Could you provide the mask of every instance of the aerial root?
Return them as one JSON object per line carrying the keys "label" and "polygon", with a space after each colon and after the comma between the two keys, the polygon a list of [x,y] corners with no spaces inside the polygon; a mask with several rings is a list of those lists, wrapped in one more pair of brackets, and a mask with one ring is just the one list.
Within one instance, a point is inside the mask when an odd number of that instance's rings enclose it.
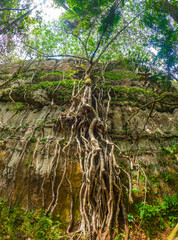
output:
{"label": "aerial root", "polygon": [[57,205],[59,196],[59,191],[65,179],[67,170],[67,159],[65,158],[64,168],[62,176],[60,181],[58,185],[55,194],[53,191],[53,197],[51,202],[48,208],[47,213],[53,213],[53,212]]}
{"label": "aerial root", "polygon": [[71,181],[69,179],[67,175],[66,174],[66,179],[69,185],[70,193],[70,218],[69,225],[67,231],[68,235],[70,233],[73,223],[73,194]]}
{"label": "aerial root", "polygon": [[[83,91],[82,96],[79,96],[80,89],[76,95],[75,95],[73,90],[72,104],[70,109],[64,114],[63,112],[61,120],[64,127],[65,121],[72,120],[73,122],[68,142],[63,150],[69,149],[69,147],[72,143],[72,140],[75,140],[77,144],[77,152],[79,157],[81,170],[83,175],[83,182],[80,191],[80,203],[81,225],[78,231],[82,233],[78,238],[79,240],[83,233],[89,239],[109,239],[112,234],[112,230],[113,226],[119,225],[119,215],[121,211],[124,219],[126,236],[128,231],[127,216],[123,198],[123,186],[120,177],[120,173],[122,172],[127,176],[129,188],[129,199],[132,203],[131,187],[132,189],[130,174],[117,164],[116,157],[114,153],[115,149],[119,150],[121,157],[130,158],[127,156],[123,156],[118,146],[110,141],[106,138],[107,126],[107,120],[109,112],[111,98],[109,92],[108,93],[109,100],[105,112],[103,112],[104,107],[102,104],[102,100],[100,99],[98,104],[97,98],[94,97],[95,107],[92,106],[91,88],[90,86],[86,86]],[[68,233],[71,228],[71,222],[69,225]],[[80,99],[80,103],[74,103]],[[100,97],[101,99],[103,94],[102,92]]]}

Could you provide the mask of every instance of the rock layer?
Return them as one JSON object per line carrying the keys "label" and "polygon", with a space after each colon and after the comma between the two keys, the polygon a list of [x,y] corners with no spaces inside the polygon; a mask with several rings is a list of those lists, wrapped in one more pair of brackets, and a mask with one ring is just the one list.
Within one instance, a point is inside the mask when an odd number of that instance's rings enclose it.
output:
{"label": "rock layer", "polygon": [[[20,69],[24,69],[19,76],[2,86],[0,93],[0,196],[5,198],[12,203],[18,202],[29,210],[39,208],[48,209],[52,201],[55,206],[54,214],[60,214],[62,222],[70,222],[70,213],[71,195],[74,202],[73,206],[74,222],[77,223],[79,216],[79,193],[82,180],[80,166],[75,144],[73,144],[69,156],[64,153],[59,156],[59,152],[64,148],[67,143],[63,138],[63,136],[57,124],[60,114],[68,108],[70,104],[71,87],[68,83],[71,79],[70,72],[73,62],[65,61],[50,60],[42,62],[26,62]],[[178,113],[175,107],[165,108],[160,106],[152,112],[152,116],[148,119],[150,112],[150,108],[144,108],[139,110],[139,106],[145,101],[145,96],[135,91],[135,98],[140,100],[135,106],[130,102],[129,98],[122,100],[122,104],[113,99],[113,104],[109,112],[108,125],[108,132],[113,141],[118,144],[122,152],[130,154],[131,158],[129,171],[133,177],[133,186],[137,188],[138,184],[141,190],[135,194],[135,199],[143,196],[145,182],[138,183],[134,178],[134,174],[138,173],[138,165],[141,165],[148,176],[149,191],[155,193],[155,198],[161,198],[162,196],[174,193],[176,188],[176,182],[175,178],[176,170],[176,153],[171,151],[166,154],[163,150],[171,148],[176,144],[177,132],[177,117]],[[19,64],[0,65],[0,85],[10,79],[15,72],[19,72]],[[66,179],[62,180],[65,167],[65,160],[67,156],[67,161],[68,171],[67,176],[70,182]],[[54,93],[54,83],[60,84],[60,80],[62,85],[58,88],[58,93]],[[70,129],[70,125],[66,125],[66,134],[69,135]],[[159,186],[152,181],[153,177],[159,180]],[[127,83],[133,80],[126,77]],[[143,90],[139,82],[138,87]],[[168,177],[164,179],[164,172]],[[117,68],[114,72],[121,71]],[[70,181],[72,186],[72,193],[71,190]],[[148,199],[153,194],[148,195]],[[138,114],[134,115],[138,110]]]}

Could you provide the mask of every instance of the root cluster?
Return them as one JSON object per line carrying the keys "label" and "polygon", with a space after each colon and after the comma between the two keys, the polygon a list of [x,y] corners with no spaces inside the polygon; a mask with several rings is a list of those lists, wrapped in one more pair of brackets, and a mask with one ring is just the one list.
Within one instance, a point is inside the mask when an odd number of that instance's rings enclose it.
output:
{"label": "root cluster", "polygon": [[127,239],[128,231],[128,226],[126,210],[123,197],[123,186],[121,176],[122,173],[128,178],[129,186],[129,200],[132,201],[131,190],[131,181],[129,173],[123,169],[118,165],[115,153],[115,148],[121,153],[120,148],[109,140],[107,132],[107,120],[111,99],[108,91],[108,103],[106,107],[103,103],[102,94],[102,90],[99,90],[97,98],[93,96],[91,86],[86,85],[75,91],[75,85],[73,92],[70,109],[59,116],[59,121],[60,125],[63,130],[63,136],[65,137],[64,125],[68,122],[72,123],[70,135],[68,142],[62,151],[65,152],[69,151],[71,144],[75,142],[77,145],[77,153],[80,161],[80,165],[82,172],[83,179],[80,191],[80,202],[81,224],[80,229],[77,231],[81,233],[78,238],[79,240],[83,234],[88,239],[112,239],[113,232],[113,228],[121,226],[120,216],[122,216],[124,224],[126,236],[125,239]]}

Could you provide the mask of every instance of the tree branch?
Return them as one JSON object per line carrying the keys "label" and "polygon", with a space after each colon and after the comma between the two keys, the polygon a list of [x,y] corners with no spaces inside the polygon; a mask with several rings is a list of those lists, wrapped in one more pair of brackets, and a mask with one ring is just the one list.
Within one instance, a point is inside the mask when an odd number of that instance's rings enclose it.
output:
{"label": "tree branch", "polygon": [[96,63],[104,53],[110,45],[123,31],[137,18],[142,12],[141,12],[138,14],[130,21],[120,30],[118,31],[115,35],[108,43],[102,50],[101,52],[97,58],[94,63]]}
{"label": "tree branch", "polygon": [[89,57],[88,52],[86,46],[86,45],[79,36],[72,34],[72,35],[78,39],[79,39],[79,40],[83,46],[85,51],[86,57],[88,60],[89,62]]}
{"label": "tree branch", "polygon": [[93,28],[94,22],[93,22],[90,29],[87,37],[85,41],[85,45],[87,49],[88,40],[91,34]]}
{"label": "tree branch", "polygon": [[81,59],[86,61],[90,61],[86,58],[82,57],[68,54],[64,54],[52,55],[48,55],[33,47],[24,42],[23,42],[25,45],[35,51],[41,56],[45,57],[49,59],[49,58],[62,57],[68,57]]}
{"label": "tree branch", "polygon": [[29,9],[27,8],[22,9],[14,8],[3,8],[5,9],[0,9],[0,11],[23,11]]}
{"label": "tree branch", "polygon": [[5,33],[8,29],[9,31],[9,27],[10,28],[19,21],[21,20],[30,14],[33,10],[37,8],[38,5],[36,5],[31,9],[29,10],[24,14],[14,20],[6,26],[1,30],[0,29],[0,34],[1,34]]}
{"label": "tree branch", "polygon": [[56,1],[57,4],[58,2],[59,6],[60,6],[66,10],[66,11],[71,9],[63,2],[65,1],[57,0]]}
{"label": "tree branch", "polygon": [[61,57],[67,57],[76,58],[88,61],[88,59],[83,57],[73,55],[65,54],[61,54],[57,55],[52,55],[48,56],[50,55],[44,55],[48,58]]}
{"label": "tree branch", "polygon": [[154,105],[159,102],[164,104],[174,106],[178,105],[178,101],[177,103],[168,103],[162,102],[163,99],[167,97],[172,97],[178,100],[178,96],[177,96],[170,92],[162,94],[162,96],[158,99],[157,99],[145,104],[139,108],[136,112],[137,113],[135,113],[132,115],[131,116],[127,121],[128,122],[137,114],[138,114],[139,111],[143,108],[151,104],[155,104]]}
{"label": "tree branch", "polygon": [[90,62],[91,64],[93,60],[95,56],[95,55],[99,48],[102,40],[103,39],[103,35],[104,35],[103,33],[100,37],[99,41],[98,42],[95,50],[91,57]]}

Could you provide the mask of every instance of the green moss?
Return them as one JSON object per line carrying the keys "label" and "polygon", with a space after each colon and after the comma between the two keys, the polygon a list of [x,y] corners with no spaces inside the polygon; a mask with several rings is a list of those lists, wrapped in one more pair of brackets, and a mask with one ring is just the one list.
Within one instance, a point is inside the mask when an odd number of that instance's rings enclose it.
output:
{"label": "green moss", "polygon": [[[18,110],[24,109],[25,105],[21,102],[26,102],[24,101],[26,100],[30,101],[31,106],[34,102],[35,105],[35,98],[32,102],[31,99],[33,99],[33,92],[39,90],[37,89],[42,89],[46,91],[50,99],[52,96],[53,91],[56,89],[54,96],[54,100],[59,104],[62,101],[70,101],[73,88],[74,84],[74,80],[76,83],[76,85],[80,84],[80,88],[81,87],[83,83],[81,81],[79,84],[79,80],[71,79],[62,79],[64,80],[54,81],[44,81],[39,83],[33,84],[26,84],[22,86],[14,87],[12,90],[12,95],[13,99],[17,102],[14,107]],[[4,91],[3,93],[3,97],[9,96],[9,91]],[[25,98],[24,100],[24,92],[25,94]]]}
{"label": "green moss", "polygon": [[55,88],[59,83],[59,81],[50,82],[48,81],[44,81],[46,82],[41,82],[32,86],[31,88],[30,86],[31,90],[43,89],[48,90],[50,88]]}
{"label": "green moss", "polygon": [[123,86],[125,87],[115,86],[103,86],[104,89],[108,91],[110,88],[113,89],[114,92],[116,93],[123,94],[127,94],[127,96],[134,97],[136,93],[137,94],[142,94],[146,96],[147,94],[147,96],[151,96],[156,95],[152,90],[147,90],[142,88],[136,87],[129,87]]}
{"label": "green moss", "polygon": [[104,77],[112,80],[117,80],[127,78],[133,79],[131,78],[138,78],[139,80],[139,76],[136,74],[132,72],[124,70],[119,70],[121,71],[113,72],[105,72]]}
{"label": "green moss", "polygon": [[54,82],[48,81],[41,82],[32,86],[31,89],[34,90],[42,88],[43,89],[48,90],[49,88],[53,89],[59,85],[59,88],[63,87],[71,89],[73,88],[74,82],[75,80],[78,84],[78,80],[72,79],[62,79],[64,80],[56,81],[52,81]]}
{"label": "green moss", "polygon": [[14,108],[18,111],[22,110],[26,108],[26,105],[21,102],[17,102],[14,104]]}
{"label": "green moss", "polygon": [[162,179],[167,182],[171,183],[175,181],[176,181],[176,180],[178,176],[178,174],[177,173],[163,172],[161,174]]}
{"label": "green moss", "polygon": [[161,155],[170,157],[170,159],[176,159],[176,156],[175,156],[178,152],[178,143],[175,139],[175,141],[171,147],[164,147],[162,148],[160,153]]}
{"label": "green moss", "polygon": [[41,138],[41,142],[44,143],[47,141],[47,138]]}
{"label": "green moss", "polygon": [[12,89],[12,93],[13,99],[15,95],[16,101],[20,102],[21,100],[21,103],[23,99],[24,101],[24,93],[26,97],[27,100],[27,98],[31,98],[32,94],[31,96],[32,92],[31,94],[31,85],[27,84],[26,84],[22,86],[15,87]]}
{"label": "green moss", "polygon": [[[110,94],[112,99],[111,104],[112,105],[121,105],[140,106],[152,100],[154,96],[155,99],[157,95],[153,91],[140,88],[136,87],[129,87],[123,86],[125,87],[115,86],[105,86],[107,85],[103,86],[104,92],[105,90],[106,97],[107,99],[107,94],[110,88],[111,90]],[[147,106],[148,108],[151,106]]]}
{"label": "green moss", "polygon": [[[159,177],[151,174],[151,173],[147,176],[151,184],[154,185],[160,186]],[[153,170],[158,166],[152,165],[151,168],[152,166],[152,170]]]}
{"label": "green moss", "polygon": [[33,142],[33,143],[37,141],[37,138],[33,136],[31,137],[32,136],[28,136],[27,139],[28,140],[31,142]]}
{"label": "green moss", "polygon": [[71,79],[69,78],[73,75],[68,71],[52,71],[54,72],[42,73],[44,72],[40,73],[42,72],[36,74],[36,78],[39,79],[36,81],[44,81],[42,80],[49,81],[55,81],[60,79],[61,81],[64,77],[65,78]]}
{"label": "green moss", "polygon": [[[41,78],[52,75],[56,75],[63,76],[63,72],[59,71],[54,71],[56,72],[51,72],[43,74],[41,74],[41,77],[39,74],[40,79]],[[67,73],[65,73],[65,75],[70,75]]]}

